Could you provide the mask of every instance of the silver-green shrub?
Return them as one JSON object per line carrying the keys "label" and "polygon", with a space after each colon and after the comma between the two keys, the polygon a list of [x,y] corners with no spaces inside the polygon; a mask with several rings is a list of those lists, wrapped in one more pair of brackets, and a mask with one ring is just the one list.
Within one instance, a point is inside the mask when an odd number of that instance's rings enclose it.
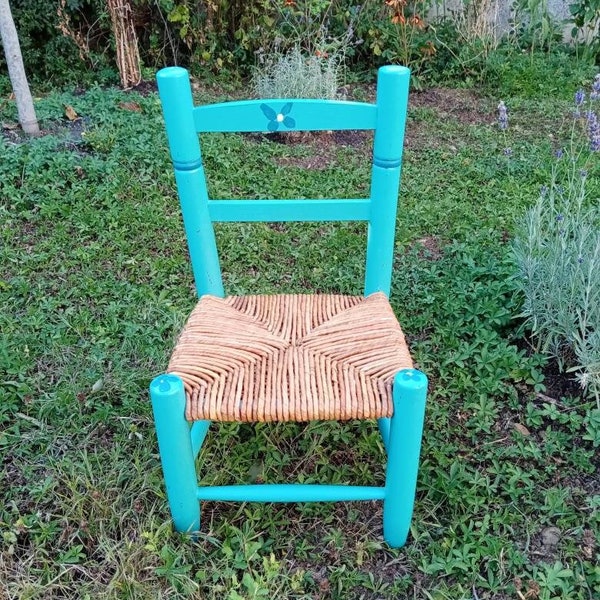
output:
{"label": "silver-green shrub", "polygon": [[282,3],[270,0],[274,12],[278,14],[277,21],[281,35],[277,35],[272,43],[260,47],[256,53],[256,64],[252,80],[253,90],[256,96],[262,98],[308,98],[335,99],[339,97],[338,90],[343,83],[344,67],[346,52],[355,45],[362,43],[362,40],[354,40],[354,23],[361,11],[360,6],[348,13],[350,22],[343,35],[334,35],[331,31],[332,14],[337,3],[324,1],[314,2],[306,0]]}
{"label": "silver-green shrub", "polygon": [[[525,297],[522,313],[539,343],[540,349],[557,357],[561,364],[574,371],[582,387],[595,395],[600,407],[600,206],[596,197],[589,197],[588,163],[598,159],[598,148],[594,124],[597,118],[594,106],[600,81],[597,76],[585,111],[582,90],[577,95],[570,149],[566,151],[557,151],[550,184],[544,187],[536,203],[525,215],[518,227],[513,247],[513,254],[518,266],[517,286]],[[577,143],[577,139],[585,141],[585,148]]]}
{"label": "silver-green shrub", "polygon": [[262,98],[313,98],[334,99],[338,98],[338,90],[342,82],[342,75],[343,63],[342,56],[337,52],[319,52],[311,55],[303,51],[298,43],[292,49],[285,53],[274,52],[267,57],[261,65],[256,68],[252,82],[255,95]]}

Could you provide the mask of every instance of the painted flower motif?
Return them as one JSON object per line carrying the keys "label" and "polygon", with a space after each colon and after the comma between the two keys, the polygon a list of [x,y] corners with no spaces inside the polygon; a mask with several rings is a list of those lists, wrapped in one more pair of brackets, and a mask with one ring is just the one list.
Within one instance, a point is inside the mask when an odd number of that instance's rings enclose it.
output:
{"label": "painted flower motif", "polygon": [[294,119],[288,116],[292,109],[293,103],[286,103],[278,113],[276,110],[265,104],[261,104],[260,109],[268,120],[267,130],[274,132],[278,130],[281,124],[289,129],[295,128],[296,124]]}

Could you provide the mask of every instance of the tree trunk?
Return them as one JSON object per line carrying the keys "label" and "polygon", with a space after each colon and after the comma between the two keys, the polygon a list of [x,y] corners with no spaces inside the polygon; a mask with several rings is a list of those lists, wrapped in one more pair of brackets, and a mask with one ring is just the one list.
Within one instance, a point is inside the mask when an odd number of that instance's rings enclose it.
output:
{"label": "tree trunk", "polygon": [[15,95],[20,125],[25,133],[32,135],[39,135],[39,128],[28,83],[25,72],[17,33],[8,0],[0,0],[0,34],[7,64],[12,88]]}

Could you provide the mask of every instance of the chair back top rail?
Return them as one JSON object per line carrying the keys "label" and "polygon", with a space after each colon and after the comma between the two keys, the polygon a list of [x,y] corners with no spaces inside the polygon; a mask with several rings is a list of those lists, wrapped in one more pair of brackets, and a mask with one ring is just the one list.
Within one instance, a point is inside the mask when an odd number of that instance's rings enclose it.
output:
{"label": "chair back top rail", "polygon": [[282,99],[263,99],[220,103],[194,107],[194,121],[197,132],[271,132],[337,130],[375,130],[377,107],[373,104],[342,101],[305,99],[288,100]]}

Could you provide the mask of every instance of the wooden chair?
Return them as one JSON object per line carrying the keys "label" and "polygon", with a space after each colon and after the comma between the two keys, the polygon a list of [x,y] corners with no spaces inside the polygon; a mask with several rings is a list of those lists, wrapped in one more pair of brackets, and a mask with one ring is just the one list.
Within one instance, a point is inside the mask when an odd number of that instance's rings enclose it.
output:
{"label": "wooden chair", "polygon": [[[149,386],[169,504],[176,530],[195,533],[200,527],[200,502],[204,500],[266,502],[383,500],[383,536],[391,547],[401,547],[406,541],[413,510],[427,389],[427,376],[414,369],[401,328],[388,302],[392,270],[396,216],[410,72],[400,65],[380,68],[376,104],[337,101],[273,99],[232,102],[194,107],[188,72],[176,66],[159,71],[157,79],[199,301],[178,339],[166,373],[155,378]],[[199,486],[194,463],[212,421],[304,421],[308,420],[377,419],[387,454],[386,482],[384,487],[286,484]],[[370,198],[362,199],[277,200],[209,200],[199,144],[199,132],[245,132],[338,130],[375,130]],[[322,221],[368,221],[366,272],[364,296],[280,294],[276,295],[225,296],[212,223],[240,221]]]}

